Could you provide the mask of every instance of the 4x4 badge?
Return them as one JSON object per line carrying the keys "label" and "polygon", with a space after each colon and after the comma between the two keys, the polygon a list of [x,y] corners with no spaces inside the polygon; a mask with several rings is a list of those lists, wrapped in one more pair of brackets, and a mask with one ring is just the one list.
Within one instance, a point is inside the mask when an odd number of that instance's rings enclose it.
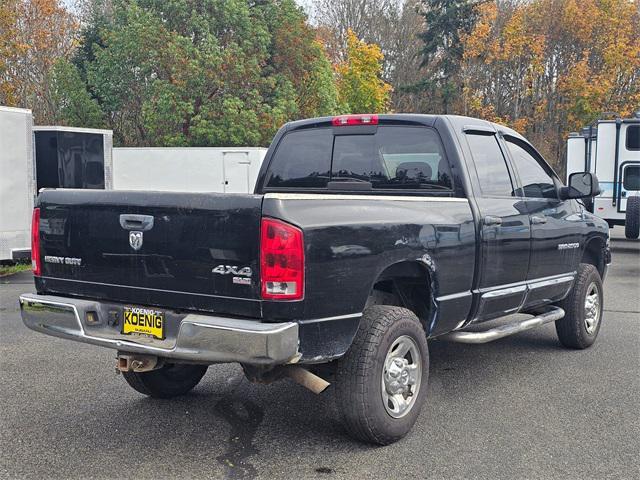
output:
{"label": "4x4 badge", "polygon": [[250,267],[241,267],[229,265],[219,265],[213,269],[212,272],[217,274],[226,275],[230,274],[242,276],[251,277],[252,271]]}
{"label": "4x4 badge", "polygon": [[139,231],[130,231],[129,234],[129,243],[132,248],[136,251],[140,250],[143,244],[143,232]]}

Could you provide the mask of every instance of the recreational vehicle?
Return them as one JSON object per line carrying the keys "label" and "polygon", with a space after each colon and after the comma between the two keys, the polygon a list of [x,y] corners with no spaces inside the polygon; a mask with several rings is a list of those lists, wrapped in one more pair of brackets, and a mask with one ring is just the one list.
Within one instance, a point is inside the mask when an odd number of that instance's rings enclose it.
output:
{"label": "recreational vehicle", "polygon": [[640,111],[633,118],[605,120],[599,120],[584,128],[578,133],[571,133],[567,141],[567,179],[571,173],[585,171],[593,172],[598,177],[602,193],[591,202],[586,202],[587,208],[608,222],[611,227],[615,225],[624,225],[626,238],[638,238],[640,234]]}

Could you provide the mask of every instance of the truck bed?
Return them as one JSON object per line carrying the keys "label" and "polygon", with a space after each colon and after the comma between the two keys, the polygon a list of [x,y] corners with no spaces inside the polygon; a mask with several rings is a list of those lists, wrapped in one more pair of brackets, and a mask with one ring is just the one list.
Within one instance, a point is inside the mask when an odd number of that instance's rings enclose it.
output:
{"label": "truck bed", "polygon": [[172,308],[203,311],[257,318],[261,316],[259,283],[233,279],[245,277],[229,274],[215,274],[214,269],[219,266],[231,265],[247,269],[243,273],[258,272],[259,254],[259,236],[262,196],[243,194],[211,194],[77,190],[44,190],[40,196],[42,275],[36,280],[37,292]]}

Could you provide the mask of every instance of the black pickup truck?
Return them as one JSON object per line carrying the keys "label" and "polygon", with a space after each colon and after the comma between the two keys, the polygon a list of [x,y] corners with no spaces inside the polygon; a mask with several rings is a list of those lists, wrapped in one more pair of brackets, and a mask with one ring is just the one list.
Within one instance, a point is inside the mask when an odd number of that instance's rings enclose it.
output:
{"label": "black pickup truck", "polygon": [[603,320],[603,279],[610,261],[608,225],[586,210],[580,200],[599,193],[597,178],[589,173],[574,173],[566,187],[530,143],[512,129],[466,116],[398,115],[353,115],[297,121],[283,126],[268,150],[253,194],[211,194],[77,190],[46,190],[40,193],[33,217],[32,256],[37,293],[20,296],[23,320],[28,327],[44,333],[117,350],[117,368],[132,387],[145,395],[165,398],[184,394],[196,386],[211,363],[239,362],[250,380],[266,382],[288,377],[319,393],[331,383],[344,425],[351,435],[365,441],[387,445],[409,432],[426,398],[429,364],[427,339],[482,343],[553,321],[562,345],[582,349],[593,344]]}

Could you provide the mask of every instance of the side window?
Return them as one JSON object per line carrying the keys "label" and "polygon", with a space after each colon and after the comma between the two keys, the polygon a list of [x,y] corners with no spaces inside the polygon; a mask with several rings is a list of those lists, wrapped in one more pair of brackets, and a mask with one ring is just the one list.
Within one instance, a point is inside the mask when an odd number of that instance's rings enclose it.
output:
{"label": "side window", "polygon": [[640,125],[629,125],[626,130],[626,136],[625,145],[627,150],[631,151],[635,151],[640,150]]}
{"label": "side window", "polygon": [[331,128],[323,128],[319,129],[299,130],[285,134],[278,146],[270,165],[265,184],[266,188],[275,187],[326,188],[330,173],[331,157],[331,148],[333,137]]}
{"label": "side window", "polygon": [[472,155],[480,186],[483,196],[513,196],[514,189],[512,183],[505,159],[496,138],[493,134],[488,135],[484,134],[467,134],[466,136]]}
{"label": "side window", "polygon": [[557,198],[557,188],[552,176],[542,165],[538,159],[524,147],[526,146],[515,140],[505,138],[506,143],[511,155],[516,169],[522,182],[523,196],[533,198]]}
{"label": "side window", "polygon": [[640,190],[640,166],[636,165],[629,165],[624,168],[624,173],[623,186],[625,190],[629,191]]}

